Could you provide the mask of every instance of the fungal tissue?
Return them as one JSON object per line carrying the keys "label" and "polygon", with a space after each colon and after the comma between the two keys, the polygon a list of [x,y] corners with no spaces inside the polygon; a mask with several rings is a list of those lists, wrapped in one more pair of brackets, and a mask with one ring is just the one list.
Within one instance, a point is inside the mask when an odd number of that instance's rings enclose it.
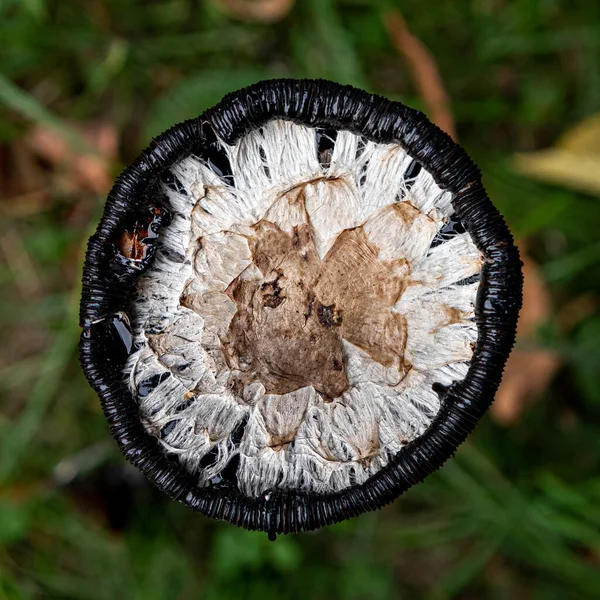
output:
{"label": "fungal tissue", "polygon": [[189,156],[172,167],[163,184],[171,219],[161,232],[153,265],[138,280],[130,310],[134,348],[123,374],[138,404],[144,428],[204,486],[233,482],[243,494],[256,497],[273,488],[326,493],[362,483],[392,460],[395,454],[426,431],[440,409],[440,391],[465,378],[477,337],[474,309],[483,257],[453,211],[452,194],[439,188],[432,176],[397,143],[378,144],[348,131],[311,128],[275,118],[229,145],[217,139],[209,156]]}

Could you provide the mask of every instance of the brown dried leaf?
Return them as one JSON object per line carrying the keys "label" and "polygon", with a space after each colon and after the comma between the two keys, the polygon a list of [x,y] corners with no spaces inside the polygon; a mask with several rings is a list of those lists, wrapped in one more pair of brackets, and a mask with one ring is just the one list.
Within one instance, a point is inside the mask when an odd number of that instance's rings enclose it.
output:
{"label": "brown dried leaf", "polygon": [[436,61],[429,49],[410,31],[402,15],[396,10],[388,10],[385,15],[385,25],[391,40],[398,53],[405,58],[412,73],[412,77],[420,95],[426,104],[430,119],[454,139],[456,139],[455,121],[450,106],[450,101],[438,69]]}
{"label": "brown dried leaf", "polygon": [[[516,348],[512,353],[507,363],[502,383],[491,408],[492,416],[500,423],[508,425],[516,421],[526,407],[530,404],[547,388],[560,364],[560,359],[554,352],[539,348],[525,349]],[[524,277],[523,298],[523,307],[520,314],[517,332],[517,343],[523,346],[535,346],[537,329],[548,320],[551,310],[551,301],[549,293],[535,263],[527,257],[523,256],[523,273]]]}
{"label": "brown dried leaf", "polygon": [[0,189],[3,198],[18,196],[25,196],[36,192],[43,188],[46,182],[46,178],[39,164],[37,164],[31,152],[22,141],[19,140],[0,148]]}
{"label": "brown dried leaf", "polygon": [[86,191],[98,194],[106,194],[112,182],[111,169],[112,162],[117,155],[118,139],[116,130],[112,124],[104,123],[88,123],[78,128],[85,137],[98,152],[94,154],[88,153],[77,153],[55,130],[39,126],[34,127],[27,136],[25,141],[29,149],[36,155],[46,161],[57,170],[62,171],[65,177],[64,183],[67,193],[76,193],[82,191]]}
{"label": "brown dried leaf", "polygon": [[596,293],[586,293],[569,300],[561,309],[557,316],[556,320],[558,325],[563,332],[568,333],[584,320],[589,317],[597,313],[600,309],[600,299]]}
{"label": "brown dried leaf", "polygon": [[231,17],[241,20],[252,20],[267,23],[273,23],[282,20],[290,12],[294,5],[294,0],[215,0],[215,2],[227,12]]}
{"label": "brown dried leaf", "polygon": [[21,139],[8,145],[0,147],[0,195],[1,209],[4,215],[10,217],[19,217],[37,214],[47,207],[49,198],[48,191],[48,173]]}

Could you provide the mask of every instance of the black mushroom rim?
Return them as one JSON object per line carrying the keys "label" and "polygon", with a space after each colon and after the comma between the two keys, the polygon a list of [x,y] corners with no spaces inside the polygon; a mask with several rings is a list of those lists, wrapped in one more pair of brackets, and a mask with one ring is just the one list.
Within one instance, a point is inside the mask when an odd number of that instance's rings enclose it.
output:
{"label": "black mushroom rim", "polygon": [[174,126],[156,139],[120,176],[110,192],[98,229],[89,241],[83,273],[81,363],[88,380],[99,396],[112,432],[126,458],[171,497],[208,516],[271,535],[310,530],[380,508],[440,467],[463,441],[492,402],[514,339],[522,292],[521,262],[507,226],[482,187],[479,171],[465,152],[418,111],[351,87],[320,80],[275,80],[262,82],[229,95],[199,117]]}

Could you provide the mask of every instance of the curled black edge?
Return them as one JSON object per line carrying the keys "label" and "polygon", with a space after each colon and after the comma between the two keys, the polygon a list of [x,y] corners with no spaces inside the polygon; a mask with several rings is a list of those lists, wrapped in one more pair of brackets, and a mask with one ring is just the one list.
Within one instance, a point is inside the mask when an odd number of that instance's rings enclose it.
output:
{"label": "curled black edge", "polygon": [[[522,297],[522,277],[520,256],[502,216],[490,201],[482,185],[478,169],[463,150],[419,111],[351,87],[322,80],[272,80],[261,82],[226,96],[220,103],[197,118],[178,124],[161,135],[121,174],[109,194],[100,224],[89,242],[83,272],[83,291],[80,312],[81,327],[80,359],[85,375],[99,396],[110,429],[125,457],[169,496],[210,517],[226,521],[248,529],[266,531],[271,535],[311,530],[381,508],[441,466],[454,453],[492,402],[513,344]],[[233,488],[199,488],[192,476],[165,455],[155,438],[146,433],[139,419],[136,404],[123,382],[109,370],[101,354],[102,344],[92,325],[125,308],[133,280],[115,281],[108,272],[106,259],[111,241],[128,215],[149,203],[158,192],[157,176],[183,157],[201,148],[211,129],[229,144],[275,116],[312,126],[325,126],[351,130],[376,142],[398,142],[432,174],[439,186],[454,193],[453,207],[485,257],[476,308],[478,338],[466,379],[451,386],[445,393],[440,411],[425,433],[402,449],[391,463],[360,485],[327,495],[276,489],[258,498],[246,497]]]}

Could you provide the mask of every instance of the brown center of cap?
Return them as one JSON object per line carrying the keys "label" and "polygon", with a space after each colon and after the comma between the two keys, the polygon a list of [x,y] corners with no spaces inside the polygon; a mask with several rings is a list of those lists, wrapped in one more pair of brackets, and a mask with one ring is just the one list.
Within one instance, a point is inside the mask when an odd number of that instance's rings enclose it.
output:
{"label": "brown center of cap", "polygon": [[409,267],[406,259],[379,261],[379,249],[370,241],[362,226],[342,231],[322,260],[319,256],[312,237],[310,224],[300,224],[287,232],[272,222],[261,220],[253,226],[254,235],[249,240],[252,260],[260,275],[249,278],[243,273],[230,284],[225,293],[237,304],[237,311],[222,342],[225,356],[230,368],[240,371],[244,384],[259,379],[269,394],[285,394],[309,385],[330,399],[340,396],[349,386],[341,343],[344,339],[365,351],[372,359],[387,367],[395,367],[405,373],[406,322],[403,316],[391,310],[403,293],[408,281]]}

